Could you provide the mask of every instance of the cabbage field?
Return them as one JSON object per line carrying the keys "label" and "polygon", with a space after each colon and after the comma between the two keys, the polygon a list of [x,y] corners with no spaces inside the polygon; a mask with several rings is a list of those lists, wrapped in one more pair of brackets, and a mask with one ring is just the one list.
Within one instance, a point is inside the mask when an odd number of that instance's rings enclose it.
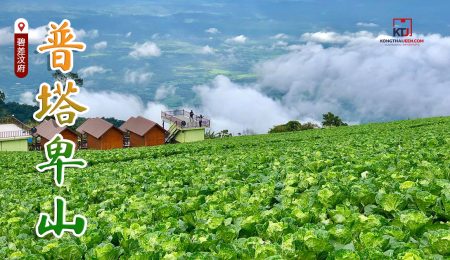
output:
{"label": "cabbage field", "polygon": [[[450,259],[450,117],[444,117],[279,134],[227,138],[190,144],[179,144],[156,147],[107,151],[81,151],[75,157],[88,160],[88,168],[67,170],[63,188],[55,188],[51,172],[39,173],[33,167],[44,161],[42,153],[0,153],[0,258],[21,259],[282,259]],[[58,195],[67,199],[69,217],[80,213],[88,218],[87,232],[80,239],[66,233],[60,240],[51,237],[37,238],[34,228],[40,212],[53,213],[53,198]]]}

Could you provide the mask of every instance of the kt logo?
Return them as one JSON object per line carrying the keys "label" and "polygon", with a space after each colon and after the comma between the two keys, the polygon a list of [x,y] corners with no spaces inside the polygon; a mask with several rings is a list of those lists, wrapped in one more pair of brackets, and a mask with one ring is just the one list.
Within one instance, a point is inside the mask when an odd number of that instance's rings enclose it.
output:
{"label": "kt logo", "polygon": [[393,21],[393,36],[396,37],[403,37],[412,36],[412,18],[394,18]]}

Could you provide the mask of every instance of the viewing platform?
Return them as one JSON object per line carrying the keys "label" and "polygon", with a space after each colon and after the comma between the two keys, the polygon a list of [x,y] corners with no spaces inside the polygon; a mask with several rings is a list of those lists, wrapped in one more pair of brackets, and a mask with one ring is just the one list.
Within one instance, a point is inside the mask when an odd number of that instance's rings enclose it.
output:
{"label": "viewing platform", "polygon": [[13,117],[6,118],[0,119],[0,151],[28,151],[28,141],[32,136],[31,129],[20,121]]}
{"label": "viewing platform", "polygon": [[210,128],[210,120],[201,115],[196,115],[194,114],[191,118],[190,112],[185,110],[175,110],[171,111],[161,112],[161,117],[163,121],[163,127],[165,126],[165,122],[169,124],[169,128],[167,132],[166,139],[166,143],[175,142],[179,142],[179,143],[199,141],[204,140],[205,128]]}
{"label": "viewing platform", "polygon": [[190,116],[190,112],[189,112],[185,110],[175,110],[171,111],[161,112],[161,115],[163,122],[166,122],[170,124],[175,124],[177,127],[186,129],[187,128],[209,128],[210,126],[210,120],[204,117],[200,118],[200,115],[194,115],[192,119]]}

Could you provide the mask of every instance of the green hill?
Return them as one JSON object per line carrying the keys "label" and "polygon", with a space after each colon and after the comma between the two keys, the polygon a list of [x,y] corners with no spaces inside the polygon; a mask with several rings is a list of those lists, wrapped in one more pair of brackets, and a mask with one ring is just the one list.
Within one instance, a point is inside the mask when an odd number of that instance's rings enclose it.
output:
{"label": "green hill", "polygon": [[[52,172],[39,173],[33,168],[44,159],[40,153],[0,153],[0,165],[2,177],[0,184],[0,258],[57,259],[148,259],[152,258],[241,259],[260,258],[285,259],[449,259],[450,253],[450,117],[446,117],[298,132],[212,140],[191,144],[180,144],[149,148],[78,152],[76,157],[85,159],[90,163],[87,169],[67,170],[64,185],[61,189],[54,186]],[[88,218],[88,228],[85,235],[78,239],[66,233],[62,239],[37,238],[33,230],[40,212],[53,213],[53,199],[58,194],[67,200],[70,215],[81,214]]]}

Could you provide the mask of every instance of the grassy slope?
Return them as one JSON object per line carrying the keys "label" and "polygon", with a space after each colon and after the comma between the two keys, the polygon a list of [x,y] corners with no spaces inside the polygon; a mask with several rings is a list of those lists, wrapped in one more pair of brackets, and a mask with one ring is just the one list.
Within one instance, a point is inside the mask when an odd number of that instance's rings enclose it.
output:
{"label": "grassy slope", "polygon": [[[82,170],[67,170],[64,188],[58,188],[53,184],[51,172],[40,174],[33,167],[44,159],[37,153],[0,153],[0,166],[2,174],[0,185],[0,257],[44,254],[53,258],[63,251],[76,256],[90,256],[110,255],[105,258],[116,258],[119,253],[129,259],[130,255],[151,256],[207,256],[249,258],[277,255],[287,258],[302,256],[310,258],[353,253],[335,250],[345,245],[358,251],[361,257],[375,256],[380,252],[395,256],[410,253],[419,255],[450,254],[450,244],[433,243],[427,230],[449,230],[450,193],[448,209],[444,204],[450,184],[450,118],[446,117],[281,134],[234,138],[151,148],[117,150],[108,152],[86,151],[77,153],[77,157],[86,159],[91,166]],[[79,240],[66,235],[61,239],[37,239],[34,234],[34,225],[40,212],[53,212],[52,203],[55,195],[61,195],[67,200],[71,214],[84,214],[89,220],[88,232]],[[412,216],[423,211],[426,223],[404,223],[404,219]],[[420,198],[432,194],[431,202],[422,202]],[[387,199],[382,193],[393,194],[394,203]]]}

